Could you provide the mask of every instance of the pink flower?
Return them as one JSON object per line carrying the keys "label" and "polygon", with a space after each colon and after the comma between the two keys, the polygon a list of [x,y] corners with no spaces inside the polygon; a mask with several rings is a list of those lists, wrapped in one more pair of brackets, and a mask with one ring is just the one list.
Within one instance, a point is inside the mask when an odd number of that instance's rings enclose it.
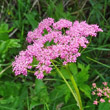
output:
{"label": "pink flower", "polygon": [[107,94],[107,98],[110,98],[109,94],[108,96]]}
{"label": "pink flower", "polygon": [[95,89],[96,87],[96,83],[92,83],[92,85]]}
{"label": "pink flower", "polygon": [[104,91],[100,88],[97,88],[97,91],[101,93]]}
{"label": "pink flower", "polygon": [[92,93],[92,95],[95,95],[96,94],[93,90]]}
{"label": "pink flower", "polygon": [[102,95],[103,94],[99,92],[98,94],[97,92],[97,96],[101,97]]}
{"label": "pink flower", "polygon": [[64,19],[60,19],[59,21],[53,24],[54,29],[62,30],[60,29],[64,28],[68,28],[72,26],[72,22],[68,20]]}
{"label": "pink flower", "polygon": [[[70,21],[65,19],[61,19],[55,23],[53,18],[47,18],[45,19],[39,23],[38,27],[33,31],[29,31],[26,39],[28,43],[32,43],[29,45],[28,45],[26,50],[20,52],[18,56],[15,57],[15,61],[12,63],[13,69],[16,75],[22,74],[26,76],[27,75],[27,71],[33,67],[34,65],[35,69],[35,74],[34,74],[38,79],[42,79],[44,76],[45,71],[47,74],[51,73],[52,67],[51,60],[55,60],[57,58],[61,58],[62,60],[62,64],[65,65],[70,62],[74,62],[73,63],[77,61],[77,59],[81,54],[79,51],[79,47],[86,48],[88,43],[89,43],[88,39],[85,37],[92,36],[96,36],[98,31],[99,32],[103,30],[96,25],[90,25],[85,22],[87,21],[83,21],[79,23],[80,22],[76,21],[73,23]],[[35,61],[39,63],[35,65],[32,64],[34,58]],[[94,83],[93,82],[93,87],[96,88],[96,84]],[[64,31],[66,32],[61,32]]]}
{"label": "pink flower", "polygon": [[105,82],[101,83],[105,86],[107,86],[107,82]]}
{"label": "pink flower", "polygon": [[105,102],[105,100],[101,98],[100,101],[101,103]]}
{"label": "pink flower", "polygon": [[97,98],[93,103],[94,105],[98,105],[98,103]]}
{"label": "pink flower", "polygon": [[[107,81],[106,84],[104,81],[103,84],[104,87],[102,87],[103,89],[96,87],[96,84],[95,83],[91,84],[94,86],[91,88],[94,88],[92,92],[92,96],[93,95],[97,94],[97,96],[101,97],[100,100],[101,103],[105,102],[105,100],[103,100],[108,98],[108,102],[110,103],[110,98],[109,100],[110,96],[110,87],[105,86],[107,87],[104,86],[107,85]],[[94,100],[94,104],[97,104],[97,99],[95,102]],[[95,89],[95,90],[94,91],[94,89]]]}
{"label": "pink flower", "polygon": [[107,94],[108,93],[104,92],[104,96],[107,96]]}

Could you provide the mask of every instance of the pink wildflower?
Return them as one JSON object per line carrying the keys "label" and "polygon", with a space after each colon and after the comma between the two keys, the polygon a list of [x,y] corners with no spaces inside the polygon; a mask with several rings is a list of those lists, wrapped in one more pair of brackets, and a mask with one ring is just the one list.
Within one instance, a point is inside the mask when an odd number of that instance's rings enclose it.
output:
{"label": "pink wildflower", "polygon": [[108,96],[107,94],[107,98],[110,98],[109,94]]}
{"label": "pink wildflower", "polygon": [[105,82],[101,83],[105,86],[107,86],[107,82]]}
{"label": "pink wildflower", "polygon": [[98,103],[97,98],[93,103],[94,105],[98,105]]}
{"label": "pink wildflower", "polygon": [[107,94],[108,93],[104,92],[104,96],[107,96]]}
{"label": "pink wildflower", "polygon": [[101,98],[100,101],[101,103],[105,102],[105,100]]}
{"label": "pink wildflower", "polygon": [[102,95],[103,94],[99,92],[98,94],[97,92],[97,96],[101,97]]}
{"label": "pink wildflower", "polygon": [[92,93],[92,95],[95,95],[96,94],[93,90]]}
{"label": "pink wildflower", "polygon": [[[89,42],[86,37],[90,36],[88,35],[95,36],[96,36],[98,31],[99,32],[103,30],[96,25],[90,25],[85,22],[85,21],[78,23],[80,22],[76,21],[72,24],[72,22],[68,20],[64,19],[61,19],[55,23],[53,18],[47,18],[45,19],[39,23],[38,28],[37,27],[34,31],[30,31],[28,32],[26,40],[29,42],[27,43],[33,43],[30,45],[28,45],[26,50],[25,51],[21,51],[18,56],[15,57],[15,61],[12,63],[13,69],[16,75],[22,74],[26,76],[27,74],[28,69],[31,69],[32,67],[33,58],[35,58],[38,62],[38,63],[35,68],[35,72],[36,71],[34,75],[39,79],[42,79],[44,76],[43,72],[44,73],[45,71],[48,75],[50,73],[52,69],[51,64],[51,60],[55,60],[57,58],[61,58],[63,62],[62,61],[63,65],[65,65],[70,62],[75,62],[77,61],[77,57],[78,57],[82,54],[78,51],[80,47],[85,48],[87,47],[87,45]],[[96,86],[95,82],[93,85],[94,89]],[[63,34],[62,30],[63,28],[65,32]],[[47,34],[43,32],[46,30]],[[47,43],[50,43],[49,45],[45,44]],[[52,42],[54,43],[51,44],[51,41]]]}
{"label": "pink wildflower", "polygon": [[92,83],[92,85],[95,89],[96,87],[96,83]]}
{"label": "pink wildflower", "polygon": [[68,20],[64,19],[60,19],[59,21],[53,24],[54,29],[62,30],[60,29],[64,28],[68,28],[72,26],[72,22]]}
{"label": "pink wildflower", "polygon": [[104,91],[100,88],[97,88],[97,91],[101,93]]}

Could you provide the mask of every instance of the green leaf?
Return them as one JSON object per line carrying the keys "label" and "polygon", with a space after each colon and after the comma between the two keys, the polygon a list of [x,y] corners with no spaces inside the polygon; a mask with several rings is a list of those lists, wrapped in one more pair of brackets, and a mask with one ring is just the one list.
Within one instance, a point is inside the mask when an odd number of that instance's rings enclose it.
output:
{"label": "green leaf", "polygon": [[65,102],[67,103],[69,101],[71,94],[70,92],[67,92],[65,96]]}
{"label": "green leaf", "polygon": [[[54,101],[60,99],[62,97],[64,101],[65,99],[65,102],[69,100],[69,94],[71,94],[71,93],[66,84],[61,84],[57,86],[55,86],[55,89],[53,89],[49,96],[50,96],[51,101]],[[67,96],[66,97],[66,95],[67,95]]]}
{"label": "green leaf", "polygon": [[89,65],[85,67],[83,64],[78,63],[78,67],[81,71],[78,73],[77,77],[77,81],[78,85],[79,85],[87,81],[89,77],[88,71],[90,67]]}
{"label": "green leaf", "polygon": [[0,33],[3,33],[8,32],[8,24],[4,23],[3,22],[0,26]]}
{"label": "green leaf", "polygon": [[39,103],[37,102],[36,104],[36,101],[32,101],[30,105],[30,110],[32,110],[37,106],[43,105],[43,103]]}
{"label": "green leaf", "polygon": [[91,89],[87,84],[83,84],[80,86],[80,90],[85,93],[86,96],[91,99]]}
{"label": "green leaf", "polygon": [[38,23],[35,19],[35,15],[31,13],[32,14],[25,14],[25,15],[27,19],[31,25],[34,30],[37,26],[38,24]]}
{"label": "green leaf", "polygon": [[49,102],[49,98],[47,88],[42,80],[40,80],[36,79],[36,84],[35,82],[36,86],[35,84],[36,95],[40,97],[38,97],[42,103],[44,103],[44,104]]}
{"label": "green leaf", "polygon": [[2,54],[7,52],[9,48],[18,48],[22,45],[19,44],[20,40],[14,39],[9,39],[11,40],[3,41],[0,45],[0,53],[2,53]]}
{"label": "green leaf", "polygon": [[13,96],[10,96],[10,97],[6,99],[2,99],[0,100],[0,104],[9,104],[14,102],[15,101]]}
{"label": "green leaf", "polygon": [[110,110],[110,103],[106,102],[102,103],[100,103],[98,109],[99,110]]}
{"label": "green leaf", "polygon": [[[10,81],[5,81],[4,83],[0,83],[1,86],[0,86],[0,95],[5,98],[5,97],[8,97],[12,95],[14,96],[18,95],[18,91],[19,91],[21,85],[17,83],[17,84],[13,82],[10,82]],[[6,90],[8,90],[6,91]],[[7,91],[9,91],[7,92]]]}
{"label": "green leaf", "polygon": [[8,24],[4,23],[0,25],[0,40],[6,41],[5,40],[9,39],[8,32]]}
{"label": "green leaf", "polygon": [[61,68],[60,70],[63,75],[66,79],[70,79],[70,77],[68,73],[69,72],[66,68],[62,67]]}
{"label": "green leaf", "polygon": [[35,85],[36,84],[35,88],[36,90],[36,94],[39,94],[39,92],[46,88],[45,85],[42,80],[40,80],[36,79]]}
{"label": "green leaf", "polygon": [[9,39],[8,33],[0,33],[0,40],[1,40],[5,41]]}
{"label": "green leaf", "polygon": [[70,71],[72,72],[74,76],[77,75],[78,72],[76,63],[70,63],[69,66]]}

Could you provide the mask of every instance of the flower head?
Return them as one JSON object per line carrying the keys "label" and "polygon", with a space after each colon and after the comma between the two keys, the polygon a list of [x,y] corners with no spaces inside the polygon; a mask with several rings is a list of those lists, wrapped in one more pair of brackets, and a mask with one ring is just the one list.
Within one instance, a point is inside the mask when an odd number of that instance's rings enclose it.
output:
{"label": "flower head", "polygon": [[[106,101],[108,101],[110,104],[110,87],[107,86],[107,82],[105,83],[106,82],[101,83],[104,84],[102,86],[104,87],[98,88],[96,85],[96,83],[94,83],[91,85],[95,88],[91,88],[93,89],[92,94],[93,95],[95,96],[96,94],[96,98],[98,96],[97,100],[95,101],[94,102],[95,105],[97,105],[96,101],[97,102],[98,100],[99,104],[101,102],[102,103]],[[105,87],[105,85],[106,85],[106,86]]]}
{"label": "flower head", "polygon": [[[22,74],[26,76],[27,74],[28,69],[32,69],[33,64],[32,66],[33,58],[35,58],[38,62],[38,63],[35,68],[35,74],[34,74],[38,79],[42,79],[44,76],[44,72],[48,74],[51,72],[52,68],[51,64],[51,60],[56,60],[54,59],[58,58],[62,59],[62,64],[65,65],[70,62],[75,62],[77,61],[77,57],[78,57],[82,54],[78,51],[80,47],[85,48],[87,47],[87,45],[89,42],[86,37],[90,36],[88,35],[95,36],[96,36],[97,32],[102,31],[97,25],[90,25],[85,22],[85,21],[78,23],[80,22],[76,21],[73,23],[70,21],[65,19],[61,19],[55,23],[53,18],[47,18],[45,19],[39,23],[38,28],[37,28],[33,31],[29,31],[26,39],[29,44],[30,42],[30,45],[28,45],[26,50],[25,51],[21,51],[18,56],[15,57],[15,61],[12,63],[13,69],[16,75]],[[95,87],[95,83],[94,86],[92,87]]]}

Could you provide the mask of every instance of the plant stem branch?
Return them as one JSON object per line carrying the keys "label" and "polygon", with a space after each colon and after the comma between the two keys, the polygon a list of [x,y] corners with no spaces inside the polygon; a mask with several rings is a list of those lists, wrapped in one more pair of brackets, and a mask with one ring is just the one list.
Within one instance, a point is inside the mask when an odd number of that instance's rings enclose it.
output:
{"label": "plant stem branch", "polygon": [[82,105],[81,99],[80,96],[79,91],[75,82],[74,78],[72,77],[70,77],[73,85],[75,88],[76,93],[75,93],[65,78],[62,73],[57,67],[54,63],[55,62],[51,61],[55,68],[62,78],[70,90],[72,94],[77,102],[78,106],[79,106],[80,110],[83,110]]}
{"label": "plant stem branch", "polygon": [[76,83],[74,78],[72,74],[69,72],[70,79],[75,90],[77,95],[78,101],[80,106],[80,110],[83,110],[82,103],[80,95],[79,90]]}

